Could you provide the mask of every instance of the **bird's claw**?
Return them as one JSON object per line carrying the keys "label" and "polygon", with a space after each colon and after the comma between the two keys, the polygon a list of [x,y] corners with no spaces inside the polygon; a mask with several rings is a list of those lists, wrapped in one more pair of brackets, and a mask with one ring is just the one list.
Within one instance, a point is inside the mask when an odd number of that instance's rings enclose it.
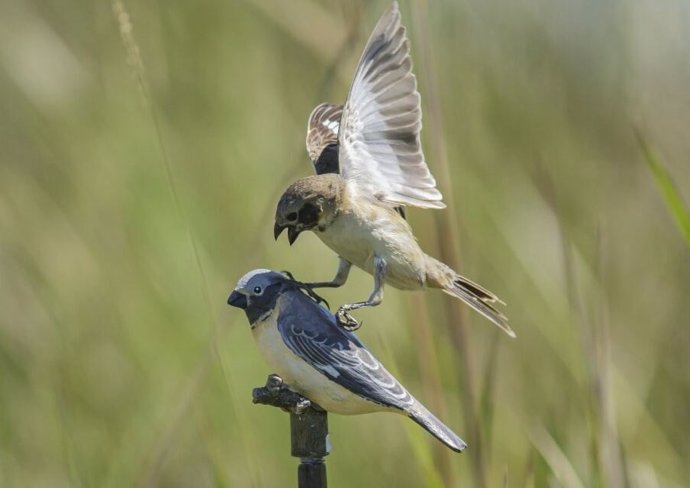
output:
{"label": "bird's claw", "polygon": [[346,308],[340,307],[336,313],[336,318],[340,326],[346,330],[351,332],[355,331],[361,327],[361,323],[358,322],[355,318],[351,316]]}
{"label": "bird's claw", "polygon": [[282,270],[281,273],[282,273],[288,277],[291,281],[298,281],[296,280],[295,280],[294,276],[291,272],[286,270]]}
{"label": "bird's claw", "polygon": [[291,412],[297,414],[295,415],[300,415],[304,413],[307,409],[311,407],[312,405],[311,401],[303,397],[292,407],[290,409]]}
{"label": "bird's claw", "polygon": [[318,304],[325,304],[330,311],[330,306],[327,300],[326,300],[314,291],[314,287],[308,283],[304,283],[295,279],[293,275],[289,271],[283,270],[282,273],[286,275],[298,288],[304,292],[309,296]]}
{"label": "bird's claw", "polygon": [[322,297],[314,291],[313,287],[308,284],[300,283],[301,287],[317,304],[321,304],[321,303],[325,304],[326,308],[330,310],[330,306],[327,300]]}
{"label": "bird's claw", "polygon": [[270,374],[267,379],[265,387],[269,392],[276,394],[284,387],[284,382],[282,378],[276,374]]}

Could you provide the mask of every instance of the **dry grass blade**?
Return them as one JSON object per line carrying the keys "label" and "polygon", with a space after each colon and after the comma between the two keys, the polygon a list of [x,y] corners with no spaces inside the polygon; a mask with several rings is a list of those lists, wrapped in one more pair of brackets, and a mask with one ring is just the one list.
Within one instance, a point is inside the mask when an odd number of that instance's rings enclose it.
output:
{"label": "dry grass blade", "polygon": [[[121,0],[113,0],[112,7],[120,32],[128,65],[132,68],[145,108],[150,115],[170,191],[178,217],[184,226],[196,266],[199,274],[202,292],[212,330],[210,346],[180,395],[180,400],[171,412],[154,450],[140,475],[139,483],[148,486],[156,484],[163,462],[172,443],[172,439],[185,414],[189,409],[195,396],[194,394],[207,374],[210,354],[215,349],[219,331],[219,325],[215,319],[208,283],[202,264],[198,248],[188,220],[182,206],[173,175],[166,147],[164,143],[157,112],[150,95],[149,87],[139,47],[135,39],[130,15]],[[256,480],[256,470],[251,470]]]}
{"label": "dry grass blade", "polygon": [[530,452],[525,467],[521,486],[524,488],[535,488],[535,460],[537,455],[534,449],[530,449]]}
{"label": "dry grass blade", "polygon": [[627,482],[616,424],[614,395],[611,376],[613,368],[610,345],[608,307],[604,282],[604,244],[602,232],[605,226],[599,225],[596,233],[597,239],[594,260],[594,273],[596,282],[587,288],[580,284],[573,254],[573,244],[566,228],[554,186],[548,174],[540,164],[534,179],[545,200],[550,206],[557,217],[561,243],[566,285],[571,309],[581,336],[583,356],[586,360],[588,384],[590,393],[589,412],[593,425],[593,434],[599,470],[606,486],[626,486]]}
{"label": "dry grass blade", "polygon": [[612,372],[613,366],[611,354],[609,316],[604,283],[605,242],[602,233],[605,226],[599,224],[595,263],[595,271],[601,289],[594,295],[598,297],[595,307],[598,311],[598,316],[595,321],[593,333],[596,361],[596,373],[592,379],[592,387],[596,403],[596,411],[598,430],[598,451],[600,468],[606,486],[616,486],[623,487],[628,486],[627,478],[624,468],[623,458],[620,448],[620,441],[618,433],[615,409],[615,400],[612,379]]}
{"label": "dry grass blade", "polygon": [[[419,366],[424,380],[425,398],[429,399],[429,407],[434,414],[441,419],[447,419],[447,410],[443,394],[443,388],[441,382],[441,373],[438,362],[438,356],[434,341],[432,328],[429,318],[429,311],[425,295],[415,293],[412,303],[413,313],[413,331],[415,339]],[[439,462],[445,486],[451,486],[453,482],[453,476],[451,464],[452,452],[443,446],[435,444],[435,452],[436,458]]]}
{"label": "dry grass blade", "polygon": [[[441,176],[438,180],[447,208],[443,211],[437,213],[437,237],[441,250],[441,260],[460,273],[460,264],[457,219],[446,146],[445,144],[440,101],[437,97],[437,82],[435,76],[434,54],[431,45],[428,14],[429,2],[414,2],[413,26],[420,41],[422,54],[416,58],[422,60],[421,67],[417,72],[425,82],[427,90],[423,97],[428,107],[425,118],[427,129],[426,133],[431,139],[431,149],[432,159],[438,163],[437,169]],[[470,451],[473,458],[472,466],[476,485],[482,487],[486,486],[487,479],[481,428],[481,424],[477,410],[477,395],[474,380],[475,363],[472,350],[469,346],[465,309],[458,300],[447,300],[447,329],[453,340],[460,359],[459,367],[463,374],[463,408],[469,440],[473,447]]]}
{"label": "dry grass blade", "polygon": [[479,403],[482,414],[482,419],[484,439],[484,445],[487,452],[490,452],[492,447],[492,440],[495,398],[495,385],[498,375],[497,373],[500,342],[504,337],[495,334],[491,339],[490,347],[486,358],[484,362],[483,373],[483,381],[480,388],[479,397],[480,403]]}
{"label": "dry grass blade", "polygon": [[585,485],[570,462],[567,457],[550,434],[542,426],[537,426],[531,431],[530,438],[532,443],[546,462],[551,471],[562,486],[566,488],[585,488]]}

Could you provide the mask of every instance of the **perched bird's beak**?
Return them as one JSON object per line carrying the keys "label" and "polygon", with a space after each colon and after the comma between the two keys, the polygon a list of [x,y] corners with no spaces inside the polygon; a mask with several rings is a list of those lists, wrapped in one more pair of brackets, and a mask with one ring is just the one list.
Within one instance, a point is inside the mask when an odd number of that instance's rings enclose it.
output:
{"label": "perched bird's beak", "polygon": [[278,222],[275,222],[274,227],[274,239],[277,240],[277,239],[281,234],[287,226],[279,224]]}
{"label": "perched bird's beak", "polygon": [[235,290],[231,294],[228,299],[227,303],[232,306],[243,309],[246,309],[248,305],[247,301],[247,297],[243,294]]}

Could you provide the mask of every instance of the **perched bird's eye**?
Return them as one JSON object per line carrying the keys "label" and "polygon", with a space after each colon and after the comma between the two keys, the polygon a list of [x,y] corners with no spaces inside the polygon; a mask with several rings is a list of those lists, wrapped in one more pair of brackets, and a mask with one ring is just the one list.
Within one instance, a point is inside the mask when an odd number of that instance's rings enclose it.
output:
{"label": "perched bird's eye", "polygon": [[286,217],[289,222],[293,222],[297,220],[298,214],[295,212],[290,212]]}
{"label": "perched bird's eye", "polygon": [[260,294],[261,294],[263,290],[262,289],[260,286],[255,286],[253,290],[255,294],[259,295]]}

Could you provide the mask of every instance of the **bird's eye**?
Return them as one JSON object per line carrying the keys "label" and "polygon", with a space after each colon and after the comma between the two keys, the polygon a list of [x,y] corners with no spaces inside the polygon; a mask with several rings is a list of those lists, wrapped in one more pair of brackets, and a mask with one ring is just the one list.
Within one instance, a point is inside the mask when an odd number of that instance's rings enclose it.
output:
{"label": "bird's eye", "polygon": [[289,222],[293,222],[297,220],[298,214],[295,212],[290,212],[286,217]]}
{"label": "bird's eye", "polygon": [[259,295],[260,294],[261,294],[263,290],[262,289],[260,286],[255,286],[253,290],[255,294]]}

